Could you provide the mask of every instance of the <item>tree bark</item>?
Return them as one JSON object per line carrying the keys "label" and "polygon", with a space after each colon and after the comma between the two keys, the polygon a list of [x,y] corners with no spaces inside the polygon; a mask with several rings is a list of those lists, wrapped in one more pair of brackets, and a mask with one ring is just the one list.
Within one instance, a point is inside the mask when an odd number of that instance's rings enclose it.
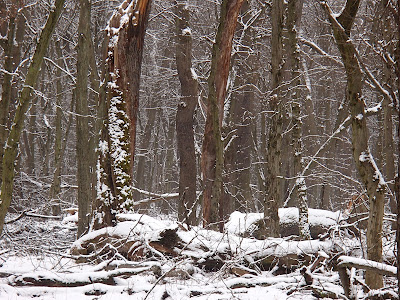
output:
{"label": "tree bark", "polygon": [[299,210],[299,216],[300,238],[304,240],[311,238],[308,220],[308,209],[307,188],[304,176],[302,176],[303,164],[303,155],[304,151],[302,143],[302,138],[301,103],[302,92],[301,89],[301,62],[299,45],[297,35],[300,28],[303,3],[303,0],[288,0],[288,14],[287,23],[289,51],[291,66],[291,78],[293,89],[291,101],[292,111],[292,122],[293,126],[292,133],[292,140],[294,152],[294,158],[293,162],[294,166],[295,184],[295,196]]}
{"label": "tree bark", "polygon": [[232,42],[237,22],[237,19],[243,0],[224,0],[221,5],[221,13],[215,42],[212,49],[212,57],[210,74],[208,80],[207,117],[203,142],[201,163],[203,178],[203,225],[216,229],[223,230],[223,225],[221,218],[222,214],[222,180],[223,158],[223,144],[221,138],[221,129],[223,118],[225,96],[226,94],[226,86],[229,74]]}
{"label": "tree bark", "polygon": [[[59,203],[58,196],[61,191],[61,179],[62,157],[62,100],[62,90],[61,69],[56,67],[56,95],[56,106],[55,129],[54,154],[54,162],[55,170],[53,174],[53,178],[49,193],[50,199],[52,202],[52,211],[53,215],[59,215],[61,212],[61,208]],[[58,64],[61,65],[63,60],[61,58],[62,54],[60,41],[56,41],[55,45],[56,51],[58,58]]]}
{"label": "tree bark", "polygon": [[[360,0],[348,0],[341,14],[336,18],[327,3],[321,3],[327,14],[332,27],[337,46],[341,54],[347,77],[347,81],[346,98],[349,104],[352,120],[352,135],[353,155],[359,175],[367,191],[370,207],[367,234],[367,249],[368,259],[380,262],[382,261],[382,232],[385,188],[384,181],[379,170],[377,168],[368,146],[368,131],[365,112],[365,103],[362,97],[362,75],[357,56],[356,49],[349,38],[352,25],[356,16],[360,2]],[[366,275],[366,283],[370,288],[375,289],[381,288],[383,285],[382,275],[367,270]]]}
{"label": "tree bark", "polygon": [[[4,69],[2,81],[2,92],[0,102],[0,161],[2,160],[4,153],[4,148],[7,138],[9,131],[9,111],[11,99],[12,81],[13,76],[11,75],[14,71],[13,62],[13,55],[14,41],[16,29],[16,20],[18,9],[14,3],[8,12],[4,7],[4,11],[8,16],[8,24],[7,37],[6,41],[2,44],[4,52]],[[0,186],[2,181],[2,171],[3,167],[0,163]],[[6,24],[7,15],[5,15],[4,25],[4,29],[6,28],[5,24]]]}
{"label": "tree bark", "polygon": [[255,43],[255,33],[252,21],[254,21],[254,12],[251,8],[249,0],[243,2],[241,12],[243,25],[241,29],[240,47],[235,57],[235,64],[234,69],[236,70],[235,83],[236,90],[232,92],[232,98],[230,99],[229,112],[226,123],[225,133],[224,182],[226,192],[224,194],[224,217],[228,217],[233,211],[238,210],[244,212],[250,212],[254,206],[250,187],[251,171],[250,173],[251,161],[251,150],[253,145],[252,136],[252,129],[254,122],[254,117],[255,87],[259,78],[257,66],[257,55],[255,50],[249,51]]}
{"label": "tree bark", "polygon": [[91,9],[89,0],[80,0],[80,12],[78,30],[77,61],[77,74],[75,95],[76,97],[76,138],[77,174],[78,190],[77,194],[78,206],[78,225],[77,238],[81,236],[89,229],[89,219],[91,199],[91,185],[90,164],[89,129],[88,86],[89,60],[90,31]]}
{"label": "tree bark", "polygon": [[278,237],[280,232],[279,227],[278,207],[282,201],[281,196],[281,181],[280,177],[281,173],[282,132],[283,122],[283,106],[280,88],[282,82],[283,70],[283,45],[282,38],[284,14],[284,0],[273,0],[271,14],[272,23],[271,66],[271,82],[272,96],[270,100],[270,110],[274,112],[273,116],[271,117],[266,157],[267,159],[264,173],[266,177],[264,191],[264,222],[263,235],[266,237]]}
{"label": "tree bark", "polygon": [[3,170],[1,188],[0,219],[0,233],[2,232],[6,214],[11,202],[12,196],[14,175],[15,173],[14,166],[17,155],[19,142],[24,123],[25,115],[29,107],[31,98],[31,93],[32,89],[36,84],[40,68],[51,38],[53,32],[64,5],[65,0],[56,0],[55,4],[50,13],[36,45],[36,49],[30,63],[23,87],[19,97],[19,101],[7,141],[7,146],[4,150],[4,154],[2,162]]}
{"label": "tree bark", "polygon": [[[395,192],[397,204],[397,224],[396,228],[397,264],[397,269],[398,291],[398,295],[400,295],[400,163],[397,166],[397,174],[395,180]],[[397,91],[400,96],[400,17],[400,0],[397,0],[397,6],[395,10],[394,17],[396,21],[397,29],[397,34],[398,40],[396,45],[394,59],[395,57],[395,71],[397,79]],[[397,136],[398,140],[397,143],[398,153],[400,153],[400,126],[397,126]],[[397,115],[399,121],[400,119],[400,104],[398,104],[397,109]]]}
{"label": "tree bark", "polygon": [[190,25],[190,12],[187,7],[187,1],[175,1],[177,18],[175,18],[177,35],[176,54],[176,62],[179,80],[181,85],[181,98],[179,102],[176,117],[176,123],[177,141],[179,161],[179,193],[178,220],[189,225],[197,225],[196,211],[197,209],[196,200],[196,182],[197,178],[195,149],[194,138],[194,113],[197,105],[198,89],[198,85],[196,75],[192,65],[192,39]]}
{"label": "tree bark", "polygon": [[95,217],[95,228],[113,225],[115,220],[115,212],[129,210],[132,200],[132,188],[133,166],[136,142],[136,132],[137,114],[139,102],[139,89],[144,37],[151,4],[151,0],[125,0],[119,7],[110,20],[109,25],[108,40],[109,40],[107,61],[109,74],[107,90],[107,106],[106,110],[107,118],[100,142],[100,168],[98,172],[100,188],[97,208],[101,210]]}

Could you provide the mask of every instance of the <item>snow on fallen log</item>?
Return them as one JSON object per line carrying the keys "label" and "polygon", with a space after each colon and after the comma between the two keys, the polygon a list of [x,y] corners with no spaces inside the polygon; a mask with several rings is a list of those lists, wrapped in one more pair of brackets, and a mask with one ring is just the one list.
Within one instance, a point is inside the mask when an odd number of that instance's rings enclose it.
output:
{"label": "snow on fallen log", "polygon": [[[252,273],[245,268],[256,268],[269,269],[275,266],[281,267],[285,270],[294,268],[303,263],[309,263],[318,256],[321,250],[329,253],[333,248],[333,242],[329,240],[292,241],[282,238],[270,238],[263,240],[257,240],[253,238],[245,238],[229,232],[221,233],[193,226],[190,230],[186,230],[171,221],[160,221],[145,215],[137,214],[124,214],[117,217],[120,222],[114,227],[103,228],[85,235],[75,242],[71,249],[71,253],[83,261],[87,260],[92,261],[103,257],[108,258],[112,255],[118,254],[129,260],[158,259],[164,259],[170,257],[188,258],[197,266],[207,271],[219,271],[226,263],[234,261],[238,266],[230,268],[232,273],[239,274]],[[108,255],[104,255],[109,251],[115,251]]]}
{"label": "snow on fallen log", "polygon": [[[258,237],[258,227],[257,222],[263,219],[263,213],[250,213],[246,214],[237,211],[232,213],[229,220],[225,226],[225,228],[228,232],[237,234],[237,235]],[[340,211],[333,212],[325,210],[315,209],[309,209],[309,221],[311,236],[314,239],[319,238],[320,235],[324,234],[333,226],[337,226],[344,219]],[[299,235],[299,213],[298,208],[291,207],[289,208],[279,208],[280,232],[281,237],[285,237],[293,235]]]}
{"label": "snow on fallen log", "polygon": [[122,268],[110,271],[105,271],[89,272],[68,274],[62,273],[56,273],[48,271],[36,272],[10,276],[8,280],[10,285],[21,286],[30,286],[63,287],[77,287],[95,283],[100,283],[110,285],[116,285],[117,283],[116,277],[120,277],[136,275],[148,271],[152,271],[154,267],[141,267],[143,268],[127,269]]}
{"label": "snow on fallen log", "polygon": [[347,256],[339,256],[337,266],[339,267],[346,268],[344,267],[350,268],[354,267],[354,268],[367,270],[375,272],[379,274],[389,276],[396,277],[397,273],[397,267],[392,266],[382,263],[377,262],[370,260],[358,258]]}

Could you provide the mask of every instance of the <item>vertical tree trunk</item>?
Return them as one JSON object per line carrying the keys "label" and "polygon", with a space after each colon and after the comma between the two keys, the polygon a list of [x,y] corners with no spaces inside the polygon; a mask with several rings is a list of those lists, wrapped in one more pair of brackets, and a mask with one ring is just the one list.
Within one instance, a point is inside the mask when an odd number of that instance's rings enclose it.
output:
{"label": "vertical tree trunk", "polygon": [[301,98],[304,94],[301,90],[301,75],[300,71],[301,65],[300,52],[297,35],[300,28],[303,0],[288,0],[288,12],[287,25],[288,33],[289,53],[291,65],[291,78],[293,89],[291,100],[292,112],[292,122],[293,126],[292,133],[292,140],[294,151],[294,174],[296,179],[295,186],[295,197],[297,201],[297,205],[299,210],[299,226],[300,238],[304,240],[311,238],[308,220],[307,188],[304,176],[302,176],[303,164],[303,151],[302,138],[301,103]]}
{"label": "vertical tree trunk", "polygon": [[144,38],[147,22],[151,4],[151,0],[125,0],[119,7],[110,20],[109,24],[108,67],[109,76],[107,89],[108,95],[106,112],[107,118],[99,144],[100,152],[100,160],[98,172],[99,188],[97,211],[94,215],[94,228],[98,228],[113,225],[115,220],[115,213],[119,211],[129,209],[132,199],[132,184],[133,168],[136,140],[136,129],[137,113],[139,102],[139,88],[142,58]]}
{"label": "vertical tree trunk", "polygon": [[215,42],[212,49],[212,57],[210,74],[208,80],[207,116],[202,151],[201,163],[203,176],[203,212],[204,226],[210,225],[212,228],[222,230],[224,225],[221,221],[222,211],[222,179],[223,157],[223,144],[221,138],[221,128],[222,124],[226,91],[226,86],[229,74],[232,42],[237,22],[237,19],[243,0],[222,0],[220,19]]}
{"label": "vertical tree trunk", "polygon": [[[400,295],[400,165],[398,162],[397,169],[397,173],[395,183],[395,187],[397,206],[397,219],[396,238],[397,244],[396,242],[397,250],[397,269],[398,291],[398,295]],[[397,91],[400,96],[400,0],[397,0],[397,6],[394,15],[396,21],[397,29],[397,36],[398,40],[396,45],[394,59],[395,57],[395,68],[397,80]],[[400,155],[400,126],[397,126],[397,139],[398,137],[397,144],[398,152]],[[400,104],[398,104],[397,108],[397,112],[398,122],[400,119]]]}
{"label": "vertical tree trunk", "polygon": [[1,188],[0,219],[0,235],[3,229],[6,214],[11,202],[12,197],[14,174],[15,174],[14,165],[17,155],[19,142],[24,123],[25,116],[30,104],[32,87],[35,86],[43,59],[49,44],[50,39],[62,10],[65,0],[56,0],[55,4],[49,14],[48,18],[37,42],[35,51],[27,72],[22,90],[19,97],[19,101],[7,141],[7,146],[4,151],[4,155],[2,161],[3,170]]}
{"label": "vertical tree trunk", "polygon": [[254,17],[254,12],[251,8],[249,0],[243,2],[241,13],[243,15],[242,20],[245,24],[242,31],[240,43],[241,47],[237,53],[235,59],[236,63],[235,68],[237,72],[235,79],[235,90],[232,94],[229,107],[229,113],[227,119],[225,131],[225,151],[224,164],[225,168],[224,183],[226,192],[224,194],[224,218],[236,210],[249,213],[254,206],[250,188],[251,171],[250,173],[251,159],[251,151],[253,143],[252,138],[252,130],[254,114],[255,90],[258,79],[258,69],[256,68],[257,60],[255,51],[246,51],[252,48],[255,42],[255,32],[251,25]]}
{"label": "vertical tree trunk", "polygon": [[[12,74],[14,70],[13,63],[13,55],[14,41],[16,29],[16,20],[18,9],[14,3],[8,12],[4,6],[4,11],[8,13],[8,24],[7,37],[6,41],[2,45],[4,52],[4,67],[5,72],[2,72],[2,92],[0,102],[0,163],[4,154],[4,147],[8,136],[9,130],[8,126],[9,122],[9,109],[11,100],[12,80]],[[2,181],[2,165],[0,164],[0,186]],[[4,30],[7,22],[3,21]],[[2,2],[5,5],[6,4]]]}
{"label": "vertical tree trunk", "polygon": [[176,27],[177,33],[176,56],[176,63],[178,72],[178,76],[181,84],[181,99],[179,102],[176,117],[177,147],[179,159],[179,190],[178,217],[179,221],[187,223],[189,225],[193,225],[197,224],[196,212],[197,208],[196,203],[196,182],[197,178],[195,149],[194,138],[194,114],[197,103],[198,91],[198,85],[196,75],[192,65],[192,39],[190,26],[189,22],[190,18],[190,13],[187,6],[187,0],[183,1],[175,1],[176,7]]}
{"label": "vertical tree trunk", "polygon": [[[347,82],[346,97],[349,104],[352,120],[352,135],[353,155],[359,175],[367,191],[370,207],[367,232],[367,249],[368,259],[380,262],[382,261],[382,231],[384,207],[385,184],[380,172],[377,168],[368,146],[368,137],[369,137],[365,113],[365,103],[362,97],[362,75],[356,54],[356,49],[349,38],[352,26],[360,4],[360,0],[347,0],[345,7],[339,16],[335,17],[329,6],[325,3],[321,3],[327,14],[332,27],[337,46],[341,54],[345,68],[347,77]],[[382,276],[371,271],[366,271],[366,283],[370,288],[375,289],[381,288],[383,284]]]}
{"label": "vertical tree trunk", "polygon": [[262,230],[263,237],[278,237],[280,233],[279,224],[278,208],[281,202],[281,180],[279,177],[281,173],[282,132],[283,120],[283,106],[280,88],[282,82],[283,48],[282,36],[284,13],[284,0],[273,0],[271,14],[272,23],[271,68],[271,82],[272,96],[270,100],[270,110],[274,112],[273,116],[271,117],[267,150],[267,159],[264,173],[266,177],[265,181],[264,208],[264,222]]}
{"label": "vertical tree trunk", "polygon": [[91,9],[89,0],[80,0],[80,12],[78,30],[77,61],[77,74],[75,95],[76,97],[76,137],[77,175],[78,191],[77,195],[78,201],[78,227],[77,236],[78,238],[88,230],[89,224],[89,218],[91,199],[91,182],[90,167],[89,126],[88,89],[89,59],[90,31]]}

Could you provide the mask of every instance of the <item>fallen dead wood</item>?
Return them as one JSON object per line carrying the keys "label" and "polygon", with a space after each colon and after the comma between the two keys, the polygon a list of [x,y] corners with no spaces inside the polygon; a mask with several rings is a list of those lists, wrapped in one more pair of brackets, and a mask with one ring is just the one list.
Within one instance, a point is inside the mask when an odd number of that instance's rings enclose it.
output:
{"label": "fallen dead wood", "polygon": [[375,272],[379,274],[394,277],[398,276],[397,275],[397,268],[383,263],[379,263],[371,260],[357,258],[346,256],[340,256],[338,259],[338,265],[337,263],[338,268],[353,268],[362,269]]}
{"label": "fallen dead wood", "polygon": [[15,275],[9,277],[9,284],[17,286],[35,286],[58,287],[76,287],[83,286],[95,283],[100,283],[110,285],[116,285],[115,277],[127,277],[149,271],[157,270],[153,267],[149,267],[132,269],[118,269],[111,271],[104,271],[81,273],[70,274],[45,272],[43,273],[38,272],[29,274]]}
{"label": "fallen dead wood", "polygon": [[[349,275],[348,268],[353,268],[367,270],[372,271],[379,274],[393,277],[397,277],[397,268],[383,263],[379,263],[371,260],[364,259],[347,256],[340,256],[337,261],[338,272],[346,297],[350,297],[351,292],[353,283]],[[369,298],[372,299],[391,299],[389,298]]]}

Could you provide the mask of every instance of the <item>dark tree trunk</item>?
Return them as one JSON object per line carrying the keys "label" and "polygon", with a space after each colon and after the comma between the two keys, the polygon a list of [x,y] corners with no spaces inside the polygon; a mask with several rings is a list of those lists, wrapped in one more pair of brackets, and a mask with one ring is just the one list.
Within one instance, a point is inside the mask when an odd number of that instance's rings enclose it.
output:
{"label": "dark tree trunk", "polygon": [[[362,75],[357,56],[356,50],[350,39],[350,32],[360,4],[360,0],[348,0],[341,14],[336,18],[327,3],[322,4],[328,15],[333,31],[337,46],[341,54],[347,77],[347,81],[346,98],[349,104],[352,120],[352,135],[353,157],[360,177],[366,189],[369,200],[370,208],[368,221],[367,238],[367,249],[368,259],[380,262],[382,261],[382,233],[385,187],[382,183],[383,179],[376,175],[380,173],[368,148],[368,131],[365,112],[365,103],[362,97]],[[366,275],[366,284],[373,289],[377,289],[383,286],[382,275],[367,270]]]}
{"label": "dark tree trunk", "polygon": [[198,85],[192,65],[192,39],[189,22],[190,18],[190,13],[187,7],[187,1],[176,1],[176,27],[177,33],[176,56],[176,63],[178,72],[178,76],[181,84],[181,98],[179,102],[176,117],[176,123],[177,141],[179,161],[179,198],[178,217],[179,221],[187,223],[189,225],[197,225],[196,210],[197,210],[196,199],[196,162],[194,138],[194,114],[197,103]]}
{"label": "dark tree trunk", "polygon": [[[0,163],[3,157],[5,143],[6,143],[9,131],[9,117],[12,86],[12,74],[14,70],[13,62],[14,42],[16,27],[16,21],[18,8],[14,3],[8,12],[5,6],[5,4],[2,0],[1,4],[3,4],[2,13],[4,19],[1,28],[4,33],[7,33],[7,39],[1,44],[4,51],[4,67],[5,72],[2,72],[2,92],[0,102]],[[0,164],[0,186],[2,181],[2,164]],[[7,18],[9,22],[6,22]]]}
{"label": "dark tree trunk", "polygon": [[87,0],[80,0],[80,13],[78,29],[77,62],[77,77],[75,94],[76,96],[76,135],[77,139],[76,146],[77,166],[78,198],[78,227],[77,236],[78,238],[88,230],[91,199],[91,176],[90,171],[89,122],[88,93],[89,60],[90,30],[90,23],[91,13],[90,2]]}
{"label": "dark tree trunk", "polygon": [[272,23],[271,68],[271,82],[272,96],[270,99],[270,110],[274,112],[270,120],[269,136],[267,148],[265,169],[264,173],[266,178],[264,184],[264,222],[262,232],[265,237],[278,237],[280,232],[279,227],[279,223],[278,208],[282,201],[281,196],[281,181],[280,177],[281,173],[282,138],[283,118],[283,106],[280,86],[282,82],[283,75],[282,65],[283,67],[283,44],[282,39],[284,12],[284,0],[273,0],[271,14]]}
{"label": "dark tree trunk", "polygon": [[233,37],[237,23],[237,19],[243,0],[224,0],[221,5],[221,13],[215,42],[212,49],[212,57],[210,74],[208,80],[207,116],[202,151],[201,165],[203,176],[203,212],[204,226],[211,226],[211,228],[222,230],[223,226],[221,218],[223,214],[222,209],[222,180],[223,158],[223,144],[221,138],[221,129],[223,116],[227,82],[230,68],[230,62]]}
{"label": "dark tree trunk", "polygon": [[259,78],[257,64],[257,56],[256,51],[250,50],[256,42],[256,34],[253,26],[246,26],[253,21],[254,15],[250,5],[250,1],[247,0],[243,2],[241,10],[242,20],[245,26],[239,30],[244,31],[241,35],[240,47],[236,54],[234,67],[236,71],[235,84],[236,89],[232,93],[232,99],[230,99],[229,112],[224,130],[225,137],[224,172],[224,183],[225,191],[223,195],[224,199],[224,218],[226,218],[234,211],[250,212],[254,206],[250,187],[251,171],[251,151],[253,144],[252,135],[252,131],[254,123],[254,106],[257,82]]}

